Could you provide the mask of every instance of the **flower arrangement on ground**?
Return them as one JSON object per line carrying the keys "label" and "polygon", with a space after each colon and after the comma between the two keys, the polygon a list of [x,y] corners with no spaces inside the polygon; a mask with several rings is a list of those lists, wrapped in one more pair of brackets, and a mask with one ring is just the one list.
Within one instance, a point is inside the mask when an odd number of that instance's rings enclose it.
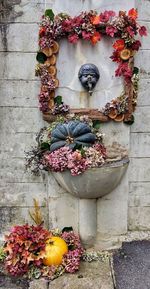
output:
{"label": "flower arrangement on ground", "polygon": [[73,229],[71,227],[65,228],[61,231],[57,229],[49,231],[41,225],[32,226],[34,225],[24,224],[26,225],[18,225],[13,227],[9,235],[5,236],[5,242],[3,247],[1,247],[1,257],[0,262],[2,262],[4,266],[6,273],[16,277],[19,276],[25,276],[29,278],[36,278],[45,277],[52,280],[63,274],[64,272],[69,273],[73,273],[79,270],[80,262],[84,251],[78,234],[74,233]]}

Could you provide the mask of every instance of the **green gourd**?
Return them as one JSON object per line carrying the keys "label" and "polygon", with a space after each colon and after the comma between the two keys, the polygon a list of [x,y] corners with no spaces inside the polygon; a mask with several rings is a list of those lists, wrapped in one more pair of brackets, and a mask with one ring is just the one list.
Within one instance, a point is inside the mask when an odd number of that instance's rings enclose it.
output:
{"label": "green gourd", "polygon": [[74,120],[76,121],[69,121],[68,123],[58,124],[51,134],[51,140],[50,151],[52,152],[64,146],[69,146],[70,149],[74,149],[76,145],[89,146],[91,146],[96,140],[96,136],[91,132],[91,128],[85,123],[78,121]]}

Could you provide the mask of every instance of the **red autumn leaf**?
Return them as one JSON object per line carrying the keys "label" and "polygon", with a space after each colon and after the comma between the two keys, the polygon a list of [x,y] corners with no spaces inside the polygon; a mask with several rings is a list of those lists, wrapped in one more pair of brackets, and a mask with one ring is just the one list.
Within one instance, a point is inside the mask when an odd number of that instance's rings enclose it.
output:
{"label": "red autumn leaf", "polygon": [[98,41],[102,40],[101,39],[101,34],[99,32],[95,32],[91,38],[91,41],[94,46]]}
{"label": "red autumn leaf", "polygon": [[139,28],[139,32],[140,36],[147,36],[147,30],[145,26],[142,26]]}
{"label": "red autumn leaf", "polygon": [[120,51],[124,49],[125,47],[125,43],[123,39],[119,39],[118,41],[117,39],[113,45],[113,47],[115,50],[119,50]]}
{"label": "red autumn leaf", "polygon": [[132,9],[129,10],[128,15],[129,17],[135,20],[137,19],[138,15],[137,9],[132,8]]}
{"label": "red autumn leaf", "polygon": [[7,254],[6,259],[5,266],[7,270],[11,275],[15,276],[22,275],[27,272],[28,269],[30,264],[34,264],[35,261],[38,261],[40,265],[41,259],[40,252],[45,249],[46,240],[51,236],[51,233],[45,229],[41,226],[32,226],[25,224],[27,225],[20,226],[16,226],[12,229],[10,234],[5,238],[6,242],[5,243],[5,249],[4,249]]}
{"label": "red autumn leaf", "polygon": [[41,27],[39,31],[39,35],[42,36],[45,34],[46,30],[46,28],[45,27]]}
{"label": "red autumn leaf", "polygon": [[100,15],[96,15],[96,16],[91,17],[91,23],[94,25],[98,25],[100,22]]}

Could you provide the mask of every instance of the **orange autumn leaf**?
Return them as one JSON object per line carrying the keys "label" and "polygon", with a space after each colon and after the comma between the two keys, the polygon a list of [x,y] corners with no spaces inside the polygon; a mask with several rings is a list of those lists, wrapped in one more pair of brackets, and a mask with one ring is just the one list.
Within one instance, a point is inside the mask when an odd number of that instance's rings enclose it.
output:
{"label": "orange autumn leaf", "polygon": [[91,41],[94,46],[98,41],[102,40],[101,39],[101,34],[99,32],[95,32],[91,38]]}
{"label": "orange autumn leaf", "polygon": [[100,22],[100,15],[96,15],[96,16],[91,17],[91,23],[94,25],[98,25]]}
{"label": "orange autumn leaf", "polygon": [[7,253],[11,254],[13,252],[11,244],[7,244],[4,248],[4,252]]}
{"label": "orange autumn leaf", "polygon": [[119,39],[118,41],[117,39],[113,45],[113,48],[116,50],[120,51],[124,49],[125,45],[125,43],[123,39]]}
{"label": "orange autumn leaf", "polygon": [[137,19],[138,15],[138,13],[136,9],[133,8],[129,10],[128,15],[129,17],[135,20]]}

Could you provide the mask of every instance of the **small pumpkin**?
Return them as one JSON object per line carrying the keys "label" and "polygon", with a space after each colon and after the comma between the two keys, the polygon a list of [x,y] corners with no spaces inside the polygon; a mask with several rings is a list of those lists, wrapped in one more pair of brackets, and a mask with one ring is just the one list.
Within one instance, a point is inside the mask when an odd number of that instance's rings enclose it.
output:
{"label": "small pumpkin", "polygon": [[67,253],[68,252],[68,248],[67,244],[62,238],[54,236],[53,236],[47,240],[46,243],[45,252],[45,256],[43,260],[43,264],[47,266],[55,265],[56,266],[61,264],[62,262],[63,255]]}
{"label": "small pumpkin", "polygon": [[91,132],[91,128],[85,123],[78,121],[74,120],[76,121],[70,121],[67,123],[62,124],[58,124],[51,134],[51,142],[50,151],[52,152],[64,146],[69,146],[70,149],[74,149],[76,145],[91,146],[96,140],[96,136]]}

